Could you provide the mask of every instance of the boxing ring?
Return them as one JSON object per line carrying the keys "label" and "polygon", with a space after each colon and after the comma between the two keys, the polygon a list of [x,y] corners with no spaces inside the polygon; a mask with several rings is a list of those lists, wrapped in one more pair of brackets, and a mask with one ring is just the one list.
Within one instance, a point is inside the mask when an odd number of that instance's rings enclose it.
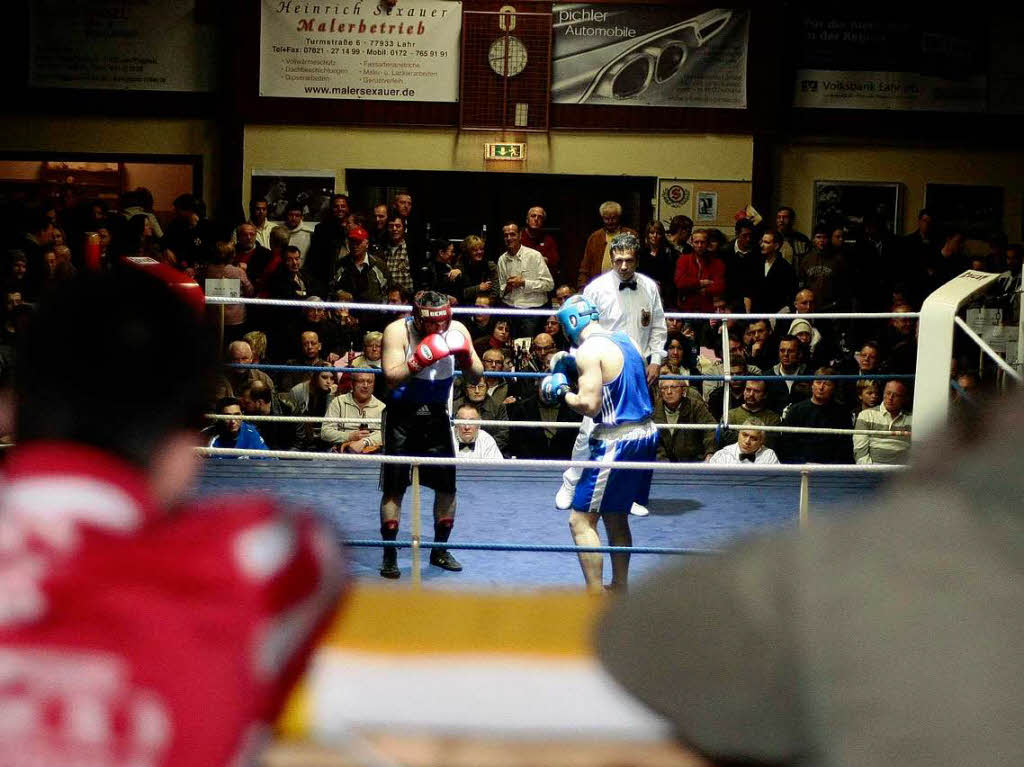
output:
{"label": "boxing ring", "polygon": [[[590,640],[595,620],[608,601],[586,594],[564,512],[554,508],[554,496],[568,461],[437,459],[338,454],[202,449],[206,454],[247,455],[251,460],[205,460],[198,492],[261,491],[317,511],[347,546],[357,586],[347,611],[330,629],[303,684],[294,693],[279,724],[280,740],[266,760],[269,767],[298,764],[448,767],[552,765],[697,765],[674,745],[668,724],[624,695],[593,657]],[[837,465],[719,466],[700,463],[637,464],[654,470],[648,517],[632,517],[631,577],[639,579],[668,561],[697,562],[758,531],[796,529],[870,509],[872,499],[906,467]],[[900,314],[920,321],[912,441],[939,429],[946,416],[955,311],[992,277],[971,277],[949,295],[932,296],[919,314]],[[457,574],[422,562],[432,543],[422,532],[424,513],[430,529],[430,493],[420,492],[418,466],[445,462],[457,466],[457,513],[453,537],[445,546],[458,554],[465,568]],[[380,557],[378,471],[384,461],[413,464],[413,483],[405,496],[399,546],[400,581],[386,581],[378,576]],[[711,428],[738,429],[728,422],[730,383],[727,337],[723,337],[722,376],[665,376],[693,381],[712,380],[725,383],[724,420]],[[321,303],[316,306],[357,311],[408,311],[408,307]],[[576,424],[501,422],[492,425],[576,429]],[[241,420],[313,422],[324,418],[249,416]],[[513,310],[470,307],[455,313],[511,315]],[[309,303],[250,299],[247,303],[309,308]],[[808,319],[861,319],[859,314],[816,314]],[[707,430],[710,425],[662,424],[658,428]],[[668,317],[729,319],[729,315],[672,314]],[[488,372],[487,376],[534,377],[542,374]],[[819,430],[760,426],[764,432]],[[208,299],[208,303],[240,303],[240,299]],[[855,429],[835,429],[829,432],[854,435]],[[1020,373],[1002,368],[1016,382]],[[274,370],[281,366],[238,366]],[[795,315],[767,315],[790,321]],[[835,376],[839,381],[866,376]]]}

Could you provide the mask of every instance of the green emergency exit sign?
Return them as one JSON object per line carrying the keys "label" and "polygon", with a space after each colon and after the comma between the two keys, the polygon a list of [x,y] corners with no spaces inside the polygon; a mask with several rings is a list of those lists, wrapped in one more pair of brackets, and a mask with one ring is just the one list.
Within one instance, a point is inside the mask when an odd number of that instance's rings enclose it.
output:
{"label": "green emergency exit sign", "polygon": [[526,143],[485,143],[485,159],[490,160],[505,160],[514,161],[525,160],[526,150]]}

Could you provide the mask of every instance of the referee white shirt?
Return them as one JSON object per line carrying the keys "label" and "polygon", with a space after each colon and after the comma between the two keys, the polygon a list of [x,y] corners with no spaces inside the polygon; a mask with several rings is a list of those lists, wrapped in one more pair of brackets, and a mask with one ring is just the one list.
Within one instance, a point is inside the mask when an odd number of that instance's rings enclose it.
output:
{"label": "referee white shirt", "polygon": [[628,287],[620,289],[622,282],[614,269],[593,279],[583,291],[583,295],[595,304],[600,314],[600,326],[607,331],[622,331],[628,335],[641,353],[650,363],[660,365],[665,357],[665,345],[667,338],[667,329],[663,307],[658,288],[654,280],[640,273],[634,273],[631,282],[635,279],[636,289]]}
{"label": "referee white shirt", "polygon": [[[498,280],[503,299],[506,304],[515,308],[536,308],[544,306],[548,301],[548,293],[554,289],[554,282],[547,265],[539,251],[525,246],[520,246],[514,254],[507,251],[500,256],[498,262]],[[522,276],[525,281],[524,285],[505,292],[508,279],[513,276]]]}
{"label": "referee white shirt", "polygon": [[494,439],[484,429],[479,429],[471,448],[467,443],[462,442],[456,429],[455,437],[457,452],[457,457],[472,460],[503,460],[504,458]]}
{"label": "referee white shirt", "polygon": [[[719,450],[713,454],[709,462],[712,464],[736,464],[745,463],[740,458],[739,443],[734,443]],[[771,448],[761,447],[754,455],[754,464],[776,464],[780,463],[775,452]]]}

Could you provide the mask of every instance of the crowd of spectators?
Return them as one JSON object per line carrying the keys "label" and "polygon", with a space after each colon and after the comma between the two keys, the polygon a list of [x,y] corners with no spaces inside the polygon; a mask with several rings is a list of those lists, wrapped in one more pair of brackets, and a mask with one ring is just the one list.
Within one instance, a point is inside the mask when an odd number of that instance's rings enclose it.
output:
{"label": "crowd of spectators", "polygon": [[[340,193],[331,199],[330,216],[314,225],[305,221],[302,205],[283,205],[283,223],[269,222],[267,200],[253,199],[246,220],[222,222],[207,218],[204,203],[189,193],[176,198],[172,217],[160,222],[147,189],[126,192],[116,207],[92,201],[69,209],[41,205],[7,218],[2,334],[3,364],[8,364],[20,320],[47,286],[85,268],[85,232],[96,232],[99,268],[116,269],[124,255],[162,260],[195,278],[236,278],[243,296],[302,300],[304,308],[226,306],[223,315],[226,362],[245,364],[287,364],[301,369],[270,374],[256,369],[227,368],[210,407],[223,414],[327,416],[346,420],[324,424],[255,422],[250,430],[228,419],[210,427],[210,444],[260,444],[273,449],[372,452],[382,448],[378,421],[384,408],[380,331],[396,312],[322,309],[322,301],[406,305],[418,289],[438,290],[459,306],[552,309],[550,316],[475,314],[463,318],[489,375],[477,384],[456,387],[454,410],[487,421],[521,420],[552,423],[549,428],[474,427],[455,432],[463,447],[505,457],[567,458],[575,432],[553,424],[579,420],[563,406],[546,407],[538,397],[538,378],[493,375],[545,371],[551,354],[566,347],[553,313],[563,300],[611,268],[611,237],[627,231],[618,202],[605,202],[573,274],[540,205],[503,224],[499,246],[474,233],[461,240],[427,241],[410,194],[402,193],[362,214]],[[818,226],[808,236],[799,231],[793,209],[783,206],[763,225],[739,217],[731,232],[696,227],[686,216],[639,225],[638,271],[655,280],[665,311],[790,314],[792,319],[668,320],[662,375],[723,375],[722,324],[727,328],[731,376],[730,383],[663,378],[652,385],[656,423],[707,424],[706,430],[662,430],[659,458],[668,461],[702,461],[737,443],[741,433],[721,423],[871,429],[885,433],[877,437],[761,432],[759,447],[784,462],[904,462],[908,456],[912,383],[900,377],[914,372],[917,351],[916,320],[830,322],[803,316],[819,311],[914,313],[927,293],[968,267],[1001,273],[995,300],[1010,313],[1018,310],[1022,247],[993,235],[987,255],[967,257],[964,232],[939,228],[928,210],[921,210],[915,232],[898,238],[869,218],[854,233],[841,226]],[[979,381],[978,370],[955,363],[956,398],[967,403]],[[879,378],[795,380],[784,376],[838,374]],[[210,307],[211,318],[220,321],[220,307]],[[365,368],[367,373],[336,372],[340,369]]]}

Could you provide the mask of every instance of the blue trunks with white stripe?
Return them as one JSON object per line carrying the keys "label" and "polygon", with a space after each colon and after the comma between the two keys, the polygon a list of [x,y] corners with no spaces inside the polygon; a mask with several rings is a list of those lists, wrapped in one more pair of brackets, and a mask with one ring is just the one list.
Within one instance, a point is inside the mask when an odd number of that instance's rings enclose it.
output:
{"label": "blue trunks with white stripe", "polygon": [[647,505],[654,470],[614,469],[615,461],[633,461],[654,462],[657,456],[658,432],[651,420],[640,423],[631,423],[608,427],[597,426],[589,439],[590,457],[598,466],[585,468],[575,491],[572,508],[577,511],[592,513],[628,513],[634,503]]}

